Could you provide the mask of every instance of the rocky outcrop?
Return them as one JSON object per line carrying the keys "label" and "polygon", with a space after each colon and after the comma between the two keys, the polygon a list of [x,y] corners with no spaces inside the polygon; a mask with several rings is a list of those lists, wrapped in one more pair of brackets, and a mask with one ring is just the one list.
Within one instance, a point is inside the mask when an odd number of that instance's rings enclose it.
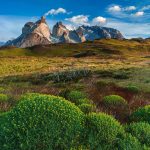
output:
{"label": "rocky outcrop", "polygon": [[52,33],[52,42],[55,43],[60,43],[58,42],[63,43],[78,43],[86,41],[85,36],[84,38],[83,34],[80,33],[80,34],[76,31],[75,30],[71,31],[70,30],[66,28],[66,26],[61,23],[63,22],[59,22],[57,23],[55,24],[57,25],[54,25]]}
{"label": "rocky outcrop", "polygon": [[51,35],[50,30],[48,26],[44,17],[43,16],[40,20],[34,23],[33,22],[29,22],[25,24],[22,30],[22,34],[17,38],[11,41],[9,41],[4,45],[10,46],[14,46],[23,48],[28,47],[30,47],[36,45],[43,45],[50,44],[51,42],[50,37]]}

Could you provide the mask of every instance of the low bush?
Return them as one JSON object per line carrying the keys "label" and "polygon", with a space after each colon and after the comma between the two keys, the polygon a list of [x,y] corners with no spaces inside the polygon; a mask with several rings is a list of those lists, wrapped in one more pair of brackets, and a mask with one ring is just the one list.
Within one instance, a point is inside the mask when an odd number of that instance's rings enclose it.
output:
{"label": "low bush", "polygon": [[122,97],[117,95],[108,95],[110,96],[105,96],[103,99],[104,106],[105,105],[109,107],[116,106],[114,107],[119,106],[126,106],[127,105],[127,101]]}
{"label": "low bush", "polygon": [[150,105],[146,105],[148,106],[142,107],[138,109],[134,112],[132,113],[130,117],[131,121],[136,121],[137,122],[141,121],[142,122],[146,122],[150,123]]}
{"label": "low bush", "polygon": [[150,147],[150,124],[142,122],[138,122],[140,123],[132,123],[126,127],[126,131],[132,134],[132,136],[136,137],[142,144],[146,144],[145,145]]}
{"label": "low bush", "polygon": [[139,93],[140,91],[141,90],[137,87],[132,85],[128,85],[130,86],[125,87],[126,90],[132,93]]}
{"label": "low bush", "polygon": [[76,104],[78,103],[80,99],[85,99],[86,98],[86,94],[79,91],[71,91],[68,95],[67,99]]}
{"label": "low bush", "polygon": [[80,142],[80,136],[83,130],[84,124],[84,115],[82,111],[77,107],[73,104],[60,97],[50,96],[38,94],[27,94],[22,98],[20,103],[9,113],[7,121],[7,125],[1,130],[3,141],[0,146],[2,150],[14,149],[15,150],[29,150],[33,149],[40,150],[63,149],[70,149],[78,146]]}
{"label": "low bush", "polygon": [[86,126],[87,125],[87,144],[90,150],[100,149],[109,149],[109,146],[115,145],[114,144],[116,140],[118,135],[120,134],[124,134],[124,130],[120,123],[111,116],[107,115],[103,113],[95,114],[97,113],[92,113],[87,116]]}
{"label": "low bush", "polygon": [[90,104],[82,103],[84,104],[82,104],[77,107],[81,108],[79,109],[86,114],[88,114],[95,111],[96,109],[96,107],[94,105]]}
{"label": "low bush", "polygon": [[141,145],[141,144],[138,140],[138,139],[134,137],[130,134],[124,134],[120,139],[119,137],[116,148],[118,150],[144,150],[144,149]]}
{"label": "low bush", "polygon": [[0,103],[3,102],[7,102],[9,98],[8,97],[8,96],[4,94],[0,94]]}

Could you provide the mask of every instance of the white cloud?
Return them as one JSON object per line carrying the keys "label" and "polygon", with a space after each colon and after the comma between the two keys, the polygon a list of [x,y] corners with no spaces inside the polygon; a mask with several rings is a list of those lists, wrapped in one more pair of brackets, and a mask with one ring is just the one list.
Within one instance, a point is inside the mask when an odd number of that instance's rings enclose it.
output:
{"label": "white cloud", "polygon": [[136,7],[134,6],[127,6],[129,7],[125,7],[124,10],[127,11],[131,11],[136,10]]}
{"label": "white cloud", "polygon": [[110,6],[108,9],[109,12],[120,12],[122,10],[120,6],[118,5],[113,5],[115,6]]}
{"label": "white cloud", "polygon": [[82,25],[89,25],[88,20],[89,22],[89,16],[87,15],[76,15],[78,16],[74,16],[71,18],[67,18],[64,20],[71,22],[75,24]]}
{"label": "white cloud", "polygon": [[144,15],[144,12],[142,11],[138,11],[140,12],[137,12],[133,15],[136,17],[140,17]]}
{"label": "white cloud", "polygon": [[107,19],[103,17],[99,16],[100,17],[97,17],[92,20],[92,24],[95,25],[102,25],[106,24]]}
{"label": "white cloud", "polygon": [[62,8],[57,8],[59,9],[52,9],[47,12],[47,14],[46,12],[44,16],[52,15],[63,14],[67,14],[68,13],[66,9]]}

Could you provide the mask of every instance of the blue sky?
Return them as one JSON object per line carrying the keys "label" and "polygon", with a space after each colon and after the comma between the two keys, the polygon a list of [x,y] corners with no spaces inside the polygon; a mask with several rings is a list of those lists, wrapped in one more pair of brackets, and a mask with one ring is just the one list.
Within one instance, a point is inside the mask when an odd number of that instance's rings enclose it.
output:
{"label": "blue sky", "polygon": [[45,14],[49,25],[51,28],[58,21],[62,21],[66,24],[68,28],[73,28],[83,24],[86,25],[98,25],[102,26],[111,27],[118,29],[123,33],[125,37],[129,38],[134,37],[150,37],[150,0],[78,0],[80,1],[74,0],[6,0],[0,2],[0,41],[6,41],[10,39],[15,38],[21,34],[21,30],[24,24],[29,21],[35,21]]}

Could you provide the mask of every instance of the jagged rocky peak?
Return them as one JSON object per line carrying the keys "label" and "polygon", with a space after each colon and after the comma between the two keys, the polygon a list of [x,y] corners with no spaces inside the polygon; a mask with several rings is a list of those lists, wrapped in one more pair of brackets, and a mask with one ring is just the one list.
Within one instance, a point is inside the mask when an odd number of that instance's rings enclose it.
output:
{"label": "jagged rocky peak", "polygon": [[53,29],[52,36],[55,37],[55,41],[57,39],[58,42],[65,43],[80,43],[85,41],[85,39],[83,35],[83,34],[80,33],[80,34],[75,30],[71,31],[73,30],[70,31],[65,25],[64,26],[62,22],[58,22],[54,25]]}
{"label": "jagged rocky peak", "polygon": [[63,22],[57,22],[56,25],[54,25],[52,33],[55,37],[60,37],[64,35],[64,33],[67,34],[69,33],[69,31],[66,27],[66,26],[61,23]]}
{"label": "jagged rocky peak", "polygon": [[14,46],[23,48],[28,47],[30,47],[36,45],[43,45],[50,44],[51,42],[50,38],[51,34],[49,27],[46,22],[46,19],[43,17],[41,17],[41,19],[34,23],[35,22],[30,22],[26,23],[22,29],[22,34],[17,38],[13,40],[6,43],[5,45],[10,46]]}

